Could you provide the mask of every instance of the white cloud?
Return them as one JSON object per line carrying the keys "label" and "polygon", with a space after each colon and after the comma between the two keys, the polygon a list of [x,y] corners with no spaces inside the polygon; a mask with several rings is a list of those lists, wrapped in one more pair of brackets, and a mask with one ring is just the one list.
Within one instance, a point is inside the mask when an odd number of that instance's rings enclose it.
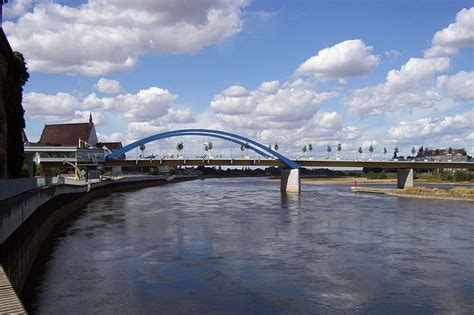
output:
{"label": "white cloud", "polygon": [[401,52],[395,49],[391,49],[389,50],[384,52],[385,56],[390,57],[397,57],[401,55]]}
{"label": "white cloud", "polygon": [[432,39],[432,47],[431,47],[425,51],[425,57],[434,57],[455,54],[459,51],[460,48],[474,46],[474,7],[467,9],[465,8],[458,12],[456,16],[456,21],[445,28],[437,32]]}
{"label": "white cloud", "polygon": [[98,135],[99,142],[122,142],[123,145],[124,143],[125,135],[124,134],[119,132],[115,132],[110,134],[106,134],[98,132],[97,133],[97,137]]}
{"label": "white cloud", "polygon": [[26,93],[23,97],[23,105],[27,116],[36,119],[47,121],[67,120],[74,116],[75,112],[80,106],[80,102],[76,97],[66,93],[58,93],[54,95],[50,95],[34,92]]}
{"label": "white cloud", "polygon": [[47,121],[71,121],[71,119],[77,120],[84,116],[88,119],[88,111],[94,111],[100,115],[100,111],[106,111],[114,113],[120,113],[123,119],[129,122],[149,122],[153,124],[176,123],[187,123],[195,121],[194,114],[190,108],[180,109],[171,108],[178,95],[171,94],[168,90],[157,87],[150,87],[150,88],[142,90],[135,94],[130,93],[117,95],[113,97],[99,98],[93,93],[83,98],[79,98],[68,93],[59,93],[52,95],[33,92],[24,94],[24,106],[26,115],[31,118]]}
{"label": "white cloud", "polygon": [[320,93],[316,92],[311,84],[300,79],[286,82],[281,84],[277,81],[263,82],[256,90],[248,91],[244,87],[236,86],[231,87],[214,96],[211,102],[211,108],[225,123],[235,127],[244,128],[260,128],[263,126],[273,126],[277,128],[286,128],[289,124],[298,125],[302,121],[309,120],[318,110],[321,103],[337,95],[335,92],[328,92]]}
{"label": "white cloud", "polygon": [[28,61],[29,68],[33,71],[75,73],[94,76],[131,69],[135,66],[140,55],[146,52],[185,53],[196,53],[205,46],[219,43],[239,32],[242,28],[241,11],[249,2],[242,0],[217,0],[195,1],[179,0],[141,1],[133,2],[121,0],[90,0],[86,3],[75,7],[48,1],[36,3],[32,11],[23,15],[16,21],[5,21],[3,27],[13,48],[22,51]]}
{"label": "white cloud", "polygon": [[342,117],[339,113],[335,112],[319,112],[318,114],[314,116],[312,122],[315,127],[326,129],[341,129],[343,124]]}
{"label": "white cloud", "polygon": [[131,122],[144,122],[154,120],[167,114],[172,103],[177,97],[177,96],[164,89],[157,87],[152,87],[145,90],[141,90],[136,94],[132,94],[128,93],[119,95],[115,98],[116,106],[122,110],[124,119]]}
{"label": "white cloud", "polygon": [[402,66],[400,70],[390,70],[387,75],[386,78],[385,88],[391,92],[397,92],[423,83],[427,80],[431,79],[434,74],[448,70],[450,66],[450,60],[447,58],[433,58],[429,59],[415,58],[410,58],[408,62]]}
{"label": "white cloud", "polygon": [[119,82],[115,80],[106,79],[104,78],[100,78],[93,88],[100,92],[107,93],[119,93],[123,92],[123,88],[121,87]]}
{"label": "white cloud", "polygon": [[388,72],[385,82],[376,85],[354,90],[350,96],[346,98],[345,102],[350,112],[363,116],[370,115],[378,115],[401,110],[411,112],[418,109],[431,108],[438,110],[446,110],[461,102],[473,99],[474,87],[472,72],[462,71],[450,76],[445,74],[436,78],[437,74],[448,71],[452,60],[446,55],[455,54],[461,48],[474,45],[474,8],[460,10],[456,16],[456,21],[434,35],[431,48],[425,51],[425,58],[411,58],[398,70],[392,70]]}
{"label": "white cloud", "polygon": [[379,60],[378,56],[370,54],[372,47],[367,45],[360,39],[354,40],[347,40],[331,47],[320,50],[316,55],[310,58],[298,67],[296,74],[313,75],[319,79],[334,79],[362,75],[366,74],[378,65]]}
{"label": "white cloud", "polygon": [[168,123],[177,124],[185,124],[192,123],[196,122],[196,119],[193,112],[192,112],[191,108],[180,109],[176,109],[170,108],[165,116],[163,116],[160,122],[160,124],[170,124]]}
{"label": "white cloud", "polygon": [[457,100],[464,101],[474,100],[474,72],[461,71],[456,74],[451,76],[444,75],[437,78],[437,87],[441,90],[446,91],[451,97]]}
{"label": "white cloud", "polygon": [[432,118],[424,118],[408,122],[403,121],[397,126],[390,128],[388,132],[388,138],[396,140],[404,140],[408,139],[413,140],[421,140],[437,138],[440,136],[453,135],[458,135],[471,130],[474,125],[474,111],[470,111],[452,116],[448,116],[440,118],[430,117]]}
{"label": "white cloud", "polygon": [[31,8],[33,0],[17,0],[15,1],[11,1],[4,5],[3,10],[3,16],[8,19],[9,18],[15,18],[15,17],[24,15],[27,11]]}
{"label": "white cloud", "polygon": [[63,121],[66,123],[81,123],[88,122],[89,120],[90,115],[92,115],[93,121],[96,126],[98,125],[102,125],[105,121],[104,117],[101,113],[97,112],[81,111],[75,111],[74,114],[74,118]]}
{"label": "white cloud", "polygon": [[431,108],[438,105],[452,104],[453,100],[449,98],[449,95],[444,95],[436,86],[434,74],[448,70],[450,66],[450,60],[447,58],[432,58],[428,59],[416,58],[410,58],[408,62],[401,67],[400,70],[392,70],[388,72],[385,82],[377,85],[354,90],[350,96],[346,98],[345,103],[351,113],[356,113],[362,116],[367,115],[381,115],[385,113],[402,109],[410,111],[417,108]]}

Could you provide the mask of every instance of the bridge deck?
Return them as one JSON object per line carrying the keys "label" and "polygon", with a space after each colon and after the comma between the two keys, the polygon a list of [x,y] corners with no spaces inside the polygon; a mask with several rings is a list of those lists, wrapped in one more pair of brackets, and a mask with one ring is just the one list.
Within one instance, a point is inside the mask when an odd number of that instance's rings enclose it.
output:
{"label": "bridge deck", "polygon": [[[474,169],[474,163],[460,162],[444,162],[422,161],[367,161],[345,160],[296,160],[294,161],[304,167],[354,167],[383,168],[396,169],[403,168],[424,169],[439,168],[462,169]],[[225,166],[260,166],[264,167],[271,166],[285,166],[281,161],[273,159],[196,159],[164,159],[162,160],[112,160],[106,162],[105,166],[132,166],[137,164],[141,166],[198,166],[203,165],[216,166],[220,165]]]}
{"label": "bridge deck", "polygon": [[27,314],[22,304],[11,285],[9,280],[4,271],[2,266],[0,266],[0,314]]}
{"label": "bridge deck", "polygon": [[[474,169],[474,163],[464,162],[445,162],[423,161],[368,161],[346,160],[306,160],[293,160],[303,167],[346,167],[361,168],[365,167],[370,168],[399,169],[436,169],[440,168],[455,169]],[[162,159],[164,160],[156,159],[150,160],[146,159],[136,160],[118,160],[110,160],[105,163],[105,166],[119,166],[128,167],[137,165],[142,166],[234,166],[258,166],[265,167],[272,166],[281,167],[285,165],[279,160],[273,159]],[[46,162],[41,162],[42,166],[51,167],[63,167],[64,165],[58,162]]]}

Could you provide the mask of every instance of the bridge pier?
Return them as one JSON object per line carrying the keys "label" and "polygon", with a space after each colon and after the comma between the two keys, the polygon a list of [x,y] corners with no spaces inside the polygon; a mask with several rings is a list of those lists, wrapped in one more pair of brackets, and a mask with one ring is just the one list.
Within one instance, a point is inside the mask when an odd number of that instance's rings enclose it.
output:
{"label": "bridge pier", "polygon": [[397,188],[402,189],[412,187],[414,186],[414,178],[413,169],[397,169]]}
{"label": "bridge pier", "polygon": [[281,191],[284,192],[295,192],[299,193],[300,191],[300,170],[298,169],[281,169]]}

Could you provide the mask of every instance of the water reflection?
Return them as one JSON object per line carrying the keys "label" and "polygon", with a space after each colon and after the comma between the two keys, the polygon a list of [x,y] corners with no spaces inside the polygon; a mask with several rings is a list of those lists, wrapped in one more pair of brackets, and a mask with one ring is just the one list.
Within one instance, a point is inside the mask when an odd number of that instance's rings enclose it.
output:
{"label": "water reflection", "polygon": [[474,210],[471,204],[459,202],[439,202],[370,195],[353,195],[346,186],[304,186],[302,194],[280,194],[278,184],[264,179],[214,179],[183,183],[126,193],[118,193],[92,202],[58,239],[44,272],[38,277],[37,294],[28,307],[35,312],[56,313],[82,313],[88,311],[130,313],[182,312],[275,313],[307,313],[351,310],[400,313],[407,312],[474,312]]}

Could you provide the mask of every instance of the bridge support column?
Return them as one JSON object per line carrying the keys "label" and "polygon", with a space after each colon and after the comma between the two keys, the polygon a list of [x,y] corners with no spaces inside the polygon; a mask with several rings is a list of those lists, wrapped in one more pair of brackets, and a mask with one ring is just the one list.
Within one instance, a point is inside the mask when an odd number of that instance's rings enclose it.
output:
{"label": "bridge support column", "polygon": [[295,192],[299,193],[300,191],[300,170],[298,169],[282,169],[281,172],[281,191],[284,192]]}
{"label": "bridge support column", "polygon": [[397,169],[397,188],[403,189],[406,188],[413,187],[414,185],[414,178],[413,169]]}

